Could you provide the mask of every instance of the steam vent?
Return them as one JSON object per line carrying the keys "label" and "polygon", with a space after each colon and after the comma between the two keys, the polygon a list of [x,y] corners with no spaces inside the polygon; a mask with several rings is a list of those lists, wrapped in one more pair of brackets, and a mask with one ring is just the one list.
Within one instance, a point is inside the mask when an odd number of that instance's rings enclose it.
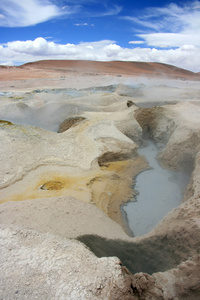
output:
{"label": "steam vent", "polygon": [[1,268],[0,283],[0,299],[77,299],[148,300],[153,299],[196,300],[200,298],[200,75],[173,66],[155,63],[71,61],[41,61],[16,67],[0,67],[0,157],[1,161],[0,176],[0,262]]}

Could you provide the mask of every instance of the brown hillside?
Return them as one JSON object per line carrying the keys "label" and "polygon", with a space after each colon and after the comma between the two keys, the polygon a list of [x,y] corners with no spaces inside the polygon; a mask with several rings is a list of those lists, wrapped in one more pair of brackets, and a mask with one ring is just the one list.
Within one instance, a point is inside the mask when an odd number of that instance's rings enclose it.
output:
{"label": "brown hillside", "polygon": [[170,65],[160,63],[138,62],[113,61],[109,62],[90,61],[82,60],[45,60],[43,61],[39,61],[25,64],[20,68],[33,68],[55,70],[67,70],[76,72],[97,73],[101,73],[117,75],[152,75],[156,76],[159,75],[163,75],[173,77],[185,78],[192,77],[190,78],[200,77],[199,74],[183,69]]}
{"label": "brown hillside", "polygon": [[160,63],[140,62],[110,61],[112,62],[87,61],[85,60],[44,60],[24,64],[24,65],[16,67],[10,67],[0,66],[0,81],[26,80],[30,79],[51,78],[56,78],[64,76],[69,76],[85,74],[86,75],[101,75],[126,76],[134,76],[161,77],[165,77],[177,79],[196,80],[200,80],[200,73],[196,73],[170,65]]}

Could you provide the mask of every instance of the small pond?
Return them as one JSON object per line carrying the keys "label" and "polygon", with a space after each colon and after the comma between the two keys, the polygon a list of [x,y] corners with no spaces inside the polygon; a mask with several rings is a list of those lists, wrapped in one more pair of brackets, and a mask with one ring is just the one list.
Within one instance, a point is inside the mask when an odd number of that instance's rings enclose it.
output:
{"label": "small pond", "polygon": [[143,171],[136,177],[135,184],[133,187],[138,193],[135,200],[129,202],[122,206],[122,213],[126,224],[131,236],[140,236],[149,232],[165,217],[165,215],[180,204],[183,196],[183,194],[190,179],[190,174],[172,171],[162,168],[157,161],[156,156],[158,151],[156,146],[153,141],[148,140],[145,147],[138,149],[139,154],[145,156],[152,169]]}

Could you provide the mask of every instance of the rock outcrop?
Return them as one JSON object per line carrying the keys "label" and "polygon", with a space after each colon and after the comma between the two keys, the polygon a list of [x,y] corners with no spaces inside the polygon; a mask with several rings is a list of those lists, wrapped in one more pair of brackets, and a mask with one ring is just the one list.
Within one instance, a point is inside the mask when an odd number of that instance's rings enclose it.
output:
{"label": "rock outcrop", "polygon": [[44,299],[105,299],[117,299],[121,298],[127,300],[134,299],[130,273],[126,268],[122,267],[118,258],[98,258],[79,242],[50,234],[43,234],[37,231],[29,230],[15,227],[7,228],[1,226],[0,230],[1,248],[1,255],[0,259],[1,265],[0,292],[2,299],[33,299],[37,298]]}
{"label": "rock outcrop", "polygon": [[75,117],[69,118],[65,120],[59,125],[58,132],[59,133],[66,131],[70,128],[75,126],[81,122],[85,120],[85,118],[81,117],[77,117],[79,116]]}

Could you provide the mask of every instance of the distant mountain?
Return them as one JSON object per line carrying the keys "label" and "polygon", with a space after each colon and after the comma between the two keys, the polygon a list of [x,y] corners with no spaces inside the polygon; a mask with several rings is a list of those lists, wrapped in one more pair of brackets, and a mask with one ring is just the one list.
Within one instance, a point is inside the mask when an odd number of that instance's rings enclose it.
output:
{"label": "distant mountain", "polygon": [[17,68],[28,68],[47,69],[57,71],[71,71],[79,73],[97,73],[114,75],[131,76],[137,76],[141,75],[152,76],[156,77],[159,76],[188,79],[200,79],[200,72],[196,73],[170,65],[161,63],[143,62],[135,62],[117,61],[103,62],[97,61],[75,60],[44,60],[35,62],[27,63]]}

